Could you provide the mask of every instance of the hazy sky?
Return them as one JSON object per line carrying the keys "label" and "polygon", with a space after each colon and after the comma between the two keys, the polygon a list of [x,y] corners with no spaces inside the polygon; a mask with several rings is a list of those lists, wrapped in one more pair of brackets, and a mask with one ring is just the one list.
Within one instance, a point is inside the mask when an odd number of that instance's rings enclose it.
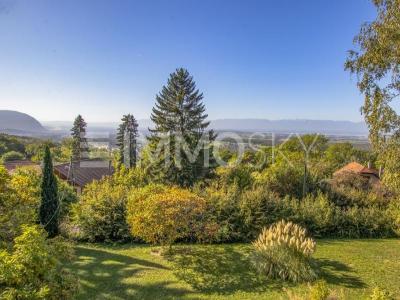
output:
{"label": "hazy sky", "polygon": [[156,94],[166,82],[168,75],[178,67],[186,67],[193,76],[204,95],[204,99],[210,119],[223,118],[266,118],[273,119],[296,118],[350,120],[358,121],[362,119],[359,110],[362,101],[353,78],[343,70],[343,64],[354,37],[363,22],[371,20],[375,17],[375,11],[369,0],[261,0],[257,1],[249,0],[178,0],[142,1],[38,0],[0,0],[0,108],[22,111],[42,120],[72,120],[79,112],[89,121],[118,121],[123,113],[133,113],[138,119],[149,118]]}

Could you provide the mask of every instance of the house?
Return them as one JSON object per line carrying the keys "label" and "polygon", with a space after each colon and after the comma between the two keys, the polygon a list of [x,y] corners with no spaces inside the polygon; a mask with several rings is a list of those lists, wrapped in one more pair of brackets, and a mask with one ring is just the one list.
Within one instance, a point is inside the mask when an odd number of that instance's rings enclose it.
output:
{"label": "house", "polygon": [[85,160],[83,161],[66,163],[57,165],[54,166],[54,173],[61,179],[66,181],[73,186],[76,191],[80,194],[85,186],[95,180],[100,180],[106,176],[110,176],[114,173],[114,169],[111,165],[111,161],[97,160]]}
{"label": "house", "polygon": [[13,161],[8,161],[3,163],[4,166],[8,173],[10,174],[14,173],[17,169],[17,168],[24,167],[31,167],[38,171],[39,172],[41,172],[41,168],[39,163],[33,162],[29,160],[17,160]]}
{"label": "house", "polygon": [[370,183],[374,184],[380,181],[380,173],[378,170],[368,167],[366,167],[356,162],[351,162],[335,172],[334,172],[333,176],[337,176],[344,173],[352,173],[369,179]]}

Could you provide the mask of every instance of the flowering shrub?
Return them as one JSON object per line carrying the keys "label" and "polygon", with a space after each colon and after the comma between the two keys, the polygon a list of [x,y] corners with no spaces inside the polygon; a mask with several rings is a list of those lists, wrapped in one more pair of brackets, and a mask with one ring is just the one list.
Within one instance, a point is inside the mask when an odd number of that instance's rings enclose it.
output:
{"label": "flowering shrub", "polygon": [[306,236],[306,230],[293,223],[282,220],[276,223],[269,228],[264,228],[256,241],[252,242],[255,250],[254,262],[259,271],[270,278],[277,278],[293,282],[310,281],[314,280],[317,276],[312,267],[311,256],[314,253],[316,244],[314,240]]}

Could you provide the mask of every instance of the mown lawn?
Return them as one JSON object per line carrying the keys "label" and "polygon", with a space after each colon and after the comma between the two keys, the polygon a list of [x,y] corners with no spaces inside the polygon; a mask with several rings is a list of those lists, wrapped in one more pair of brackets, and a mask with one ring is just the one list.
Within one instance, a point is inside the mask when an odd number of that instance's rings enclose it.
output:
{"label": "mown lawn", "polygon": [[[119,246],[84,244],[76,245],[77,257],[71,268],[79,277],[81,286],[78,299],[242,299],[285,299],[286,289],[298,292],[307,289],[307,285],[287,285],[267,281],[257,275],[249,261],[251,246],[246,244],[202,245],[183,245],[175,246],[175,254],[167,258],[151,254],[151,247],[144,245],[127,245]],[[391,292],[395,298],[400,298],[400,239],[370,240],[319,240],[316,258],[321,270],[321,276],[329,283],[330,287],[345,295],[347,299],[366,299],[373,287],[378,286]]]}

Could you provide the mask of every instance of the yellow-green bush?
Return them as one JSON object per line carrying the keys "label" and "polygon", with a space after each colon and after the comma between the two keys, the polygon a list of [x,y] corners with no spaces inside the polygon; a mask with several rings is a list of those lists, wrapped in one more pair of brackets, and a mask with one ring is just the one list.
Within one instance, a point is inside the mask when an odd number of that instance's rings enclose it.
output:
{"label": "yellow-green bush", "polygon": [[61,262],[71,259],[72,249],[65,243],[59,239],[46,240],[46,232],[37,226],[22,226],[22,234],[14,239],[12,250],[0,249],[0,299],[71,299],[77,289],[77,281],[75,277],[66,271]]}
{"label": "yellow-green bush", "polygon": [[165,245],[170,245],[174,242],[179,239],[187,238],[195,234],[200,229],[202,217],[206,207],[206,203],[204,199],[196,195],[188,190],[177,187],[172,187],[161,185],[148,185],[147,187],[132,190],[128,198],[127,213],[127,221],[130,226],[132,235],[140,238],[149,243]]}
{"label": "yellow-green bush", "polygon": [[268,228],[264,228],[257,240],[252,243],[255,250],[254,259],[254,263],[258,270],[269,278],[280,279],[293,282],[310,281],[314,280],[317,276],[312,264],[311,256],[315,250],[316,244],[314,240],[306,236],[306,230],[296,224],[282,220],[274,224]]}
{"label": "yellow-green bush", "polygon": [[18,169],[11,177],[4,167],[0,166],[0,240],[11,242],[16,236],[20,234],[20,229],[22,224],[35,224],[37,220],[37,212],[40,201],[40,177],[38,173],[32,170],[26,169]]}
{"label": "yellow-green bush", "polygon": [[385,290],[382,289],[378,287],[375,287],[373,290],[371,296],[370,294],[370,299],[373,300],[392,300],[396,299],[394,297],[390,295],[390,293]]}
{"label": "yellow-green bush", "polygon": [[288,290],[286,291],[288,300],[292,300],[333,300],[346,299],[343,292],[343,289],[339,291],[329,289],[328,284],[323,280],[319,280],[314,283],[309,285],[307,290],[303,289],[299,291],[292,291]]}
{"label": "yellow-green bush", "polygon": [[92,242],[97,241],[104,242],[111,242],[128,240],[130,238],[129,229],[126,220],[126,206],[127,188],[121,185],[115,185],[112,179],[105,179],[98,182],[94,182],[86,187],[78,202],[72,205],[72,225],[69,229],[69,235],[74,238],[87,240]]}

